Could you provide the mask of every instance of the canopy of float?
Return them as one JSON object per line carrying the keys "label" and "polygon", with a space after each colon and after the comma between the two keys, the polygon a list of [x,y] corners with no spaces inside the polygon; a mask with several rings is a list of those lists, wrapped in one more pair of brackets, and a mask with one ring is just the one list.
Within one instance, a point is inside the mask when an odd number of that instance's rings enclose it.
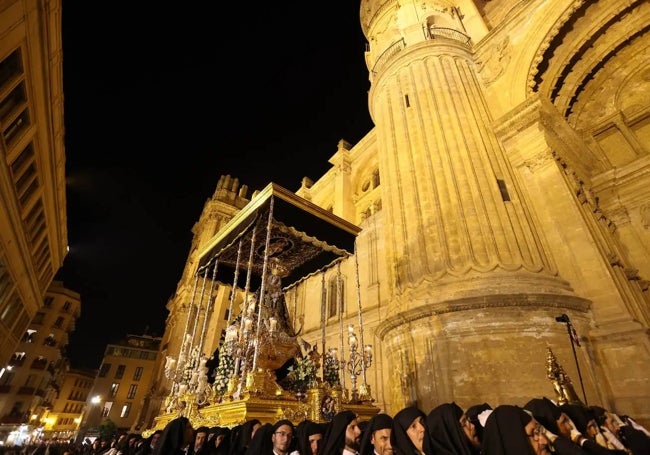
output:
{"label": "canopy of float", "polygon": [[198,274],[205,275],[227,285],[233,285],[237,273],[237,287],[244,288],[247,278],[250,260],[250,288],[254,290],[261,280],[265,259],[279,262],[283,268],[282,282],[284,287],[329,267],[337,261],[354,254],[355,240],[360,228],[326,210],[274,183],[270,183],[261,191],[217,233],[200,254]]}

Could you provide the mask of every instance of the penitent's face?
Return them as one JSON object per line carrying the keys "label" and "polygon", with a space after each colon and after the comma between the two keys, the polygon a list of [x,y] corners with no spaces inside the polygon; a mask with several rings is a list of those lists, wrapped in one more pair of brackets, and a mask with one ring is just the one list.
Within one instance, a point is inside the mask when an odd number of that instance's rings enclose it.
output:
{"label": "penitent's face", "polygon": [[354,418],[346,428],[345,440],[345,444],[346,448],[352,451],[358,451],[360,448],[360,444],[361,430],[358,425],[358,420]]}
{"label": "penitent's face", "polygon": [[545,435],[540,424],[533,418],[524,428],[526,435],[535,455],[549,455],[551,454],[550,450],[548,446],[549,441],[547,440]]}
{"label": "penitent's face", "polygon": [[207,438],[207,433],[203,432],[197,432],[195,438],[194,443],[195,447],[199,448],[202,447],[205,442]]}
{"label": "penitent's face", "polygon": [[406,433],[412,442],[415,447],[421,452],[423,451],[423,444],[425,429],[423,418],[419,415],[409,426],[406,431]]}
{"label": "penitent's face", "polygon": [[393,454],[393,449],[391,441],[391,429],[390,428],[377,430],[372,434],[370,441],[374,448],[375,453],[382,455],[389,455]]}
{"label": "penitent's face", "polygon": [[322,443],[323,434],[318,433],[312,435],[308,437],[308,439],[310,446],[311,451],[311,455],[318,455],[320,446]]}
{"label": "penitent's face", "polygon": [[477,438],[475,425],[470,420],[465,413],[459,418],[459,423],[464,433],[472,445],[478,448],[480,447],[480,443],[477,445],[478,438]]}
{"label": "penitent's face", "polygon": [[288,453],[292,440],[293,436],[293,430],[291,426],[287,425],[280,425],[277,429],[272,435],[272,439],[273,449],[275,453],[280,454],[284,454]]}

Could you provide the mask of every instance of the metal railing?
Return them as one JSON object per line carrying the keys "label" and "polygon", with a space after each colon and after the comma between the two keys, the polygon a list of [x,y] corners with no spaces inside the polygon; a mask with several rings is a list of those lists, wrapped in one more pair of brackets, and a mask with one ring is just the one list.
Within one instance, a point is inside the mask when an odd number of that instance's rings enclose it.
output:
{"label": "metal railing", "polygon": [[381,67],[391,58],[406,47],[406,44],[403,38],[398,41],[392,44],[377,58],[373,67],[372,71],[373,75],[376,74],[377,70]]}
{"label": "metal railing", "polygon": [[429,39],[443,38],[460,42],[468,46],[470,45],[471,41],[470,37],[464,33],[458,30],[451,28],[432,26],[428,27]]}
{"label": "metal railing", "polygon": [[[471,37],[461,31],[451,28],[432,26],[424,27],[425,38],[428,40],[445,39],[459,42],[467,46],[471,46]],[[405,48],[406,44],[403,38],[400,39],[392,44],[376,59],[371,72],[373,76],[394,56]]]}

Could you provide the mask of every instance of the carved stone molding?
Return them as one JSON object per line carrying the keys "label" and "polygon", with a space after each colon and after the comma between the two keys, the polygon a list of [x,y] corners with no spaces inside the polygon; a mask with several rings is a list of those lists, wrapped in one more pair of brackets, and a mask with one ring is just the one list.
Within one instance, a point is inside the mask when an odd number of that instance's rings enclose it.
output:
{"label": "carved stone molding", "polygon": [[546,149],[545,150],[541,150],[533,156],[523,161],[523,166],[527,168],[532,174],[549,164],[554,162],[554,158],[553,153]]}
{"label": "carved stone molding", "polygon": [[528,92],[531,94],[535,93],[537,89],[536,77],[540,69],[540,65],[544,59],[544,55],[547,50],[564,25],[571,17],[577,9],[581,7],[585,0],[574,0],[574,2],[565,10],[563,15],[557,20],[550,31],[540,45],[533,59],[527,80],[527,84]]}
{"label": "carved stone molding", "polygon": [[650,203],[646,203],[642,205],[641,205],[639,210],[640,210],[641,219],[642,225],[644,229],[650,229]]}
{"label": "carved stone molding", "polygon": [[608,254],[607,252],[607,259],[611,267],[618,266],[622,266],[620,259],[617,254],[613,252],[609,252]]}
{"label": "carved stone molding", "polygon": [[638,274],[638,269],[627,267],[626,266],[623,270],[627,279],[631,281],[635,280],[639,280],[640,278]]}
{"label": "carved stone molding", "polygon": [[537,95],[533,95],[499,119],[493,124],[495,133],[503,142],[515,136],[520,132],[533,125],[542,121],[542,101]]}
{"label": "carved stone molding", "polygon": [[503,74],[511,59],[512,55],[512,50],[510,46],[510,40],[508,36],[487,50],[484,57],[476,61],[477,67],[478,65],[477,71],[483,82],[487,86],[491,85],[494,82]]}

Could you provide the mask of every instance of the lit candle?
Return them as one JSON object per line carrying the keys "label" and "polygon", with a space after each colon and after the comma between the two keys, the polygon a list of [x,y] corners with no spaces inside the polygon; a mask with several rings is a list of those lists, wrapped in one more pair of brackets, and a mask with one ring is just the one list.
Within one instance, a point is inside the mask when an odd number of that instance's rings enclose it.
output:
{"label": "lit candle", "polygon": [[244,323],[244,328],[247,332],[248,331],[251,329],[252,322],[250,318],[245,318]]}
{"label": "lit candle", "polygon": [[365,352],[370,354],[371,352],[372,354],[372,345],[368,344],[366,344],[364,350],[365,348]]}
{"label": "lit candle", "polygon": [[351,323],[348,327],[348,331],[350,335],[350,336],[354,335],[354,327]]}
{"label": "lit candle", "polygon": [[349,337],[349,344],[352,349],[356,348],[357,344],[357,340],[355,335],[353,334],[352,333]]}
{"label": "lit candle", "polygon": [[270,317],[269,320],[269,330],[270,332],[274,332],[276,330],[277,326],[277,319],[274,317]]}
{"label": "lit candle", "polygon": [[232,326],[231,326],[227,329],[226,334],[225,341],[227,342],[231,342],[235,340],[237,336],[237,331],[236,327]]}

